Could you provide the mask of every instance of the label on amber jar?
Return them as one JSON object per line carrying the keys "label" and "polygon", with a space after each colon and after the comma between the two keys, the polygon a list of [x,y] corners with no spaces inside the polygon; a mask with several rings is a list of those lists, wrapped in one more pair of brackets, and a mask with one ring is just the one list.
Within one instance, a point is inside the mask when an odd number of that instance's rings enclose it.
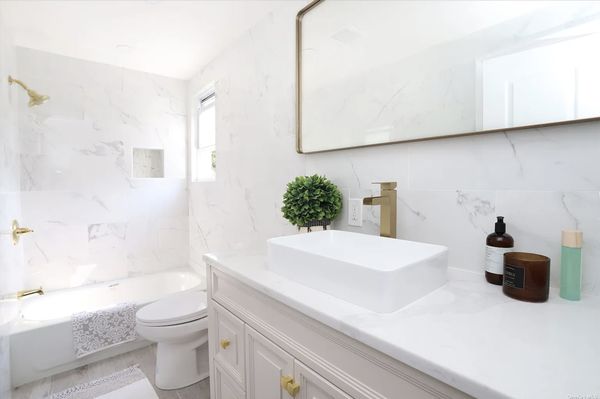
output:
{"label": "label on amber jar", "polygon": [[495,247],[487,245],[486,249],[485,270],[488,272],[501,275],[503,274],[504,266],[504,255],[505,253],[513,251],[513,248],[505,248]]}
{"label": "label on amber jar", "polygon": [[524,288],[524,270],[523,268],[510,265],[504,265],[504,274],[503,285],[507,287],[516,288]]}

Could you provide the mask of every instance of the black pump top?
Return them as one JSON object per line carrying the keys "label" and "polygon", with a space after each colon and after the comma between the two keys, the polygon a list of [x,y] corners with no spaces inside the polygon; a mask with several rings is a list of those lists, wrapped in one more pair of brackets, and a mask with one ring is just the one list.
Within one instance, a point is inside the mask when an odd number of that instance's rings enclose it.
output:
{"label": "black pump top", "polygon": [[503,220],[504,220],[504,217],[502,216],[497,216],[497,221],[495,224],[495,233],[499,235],[501,235],[505,234],[506,230],[506,225]]}

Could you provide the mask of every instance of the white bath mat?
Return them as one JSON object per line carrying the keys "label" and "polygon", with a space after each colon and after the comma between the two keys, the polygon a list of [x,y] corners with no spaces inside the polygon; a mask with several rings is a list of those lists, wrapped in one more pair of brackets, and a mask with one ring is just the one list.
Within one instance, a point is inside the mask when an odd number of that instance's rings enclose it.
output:
{"label": "white bath mat", "polygon": [[135,340],[137,336],[135,328],[136,324],[135,314],[137,309],[135,304],[131,303],[122,303],[107,309],[103,309],[91,312],[84,312],[73,314],[72,319],[72,328],[74,349],[76,357],[79,358],[99,351],[117,345]]}
{"label": "white bath mat", "polygon": [[96,399],[159,399],[155,391],[150,383],[147,378],[143,378],[145,379],[140,380],[121,388],[103,395],[97,397]]}
{"label": "white bath mat", "polygon": [[155,391],[143,372],[142,372],[137,365],[93,381],[75,386],[58,393],[53,394],[51,399],[159,399]]}

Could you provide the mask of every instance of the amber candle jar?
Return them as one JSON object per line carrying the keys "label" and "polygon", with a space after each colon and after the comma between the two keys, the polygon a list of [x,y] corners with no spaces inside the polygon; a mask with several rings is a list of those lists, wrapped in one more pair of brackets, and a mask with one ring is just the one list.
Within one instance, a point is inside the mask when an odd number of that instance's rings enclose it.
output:
{"label": "amber candle jar", "polygon": [[550,267],[550,258],[545,256],[531,253],[517,252],[504,253],[503,293],[512,298],[524,301],[533,302],[543,302],[547,301],[549,293]]}

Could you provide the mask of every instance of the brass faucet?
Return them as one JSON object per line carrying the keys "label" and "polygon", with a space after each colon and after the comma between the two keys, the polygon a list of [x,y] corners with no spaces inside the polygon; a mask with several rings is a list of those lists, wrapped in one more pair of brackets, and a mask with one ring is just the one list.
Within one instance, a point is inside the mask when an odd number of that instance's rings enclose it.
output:
{"label": "brass faucet", "polygon": [[37,294],[42,295],[44,295],[44,292],[42,287],[40,287],[36,289],[26,290],[22,290],[17,292],[16,294],[16,298],[19,299],[23,298],[24,297]]}
{"label": "brass faucet", "polygon": [[379,196],[363,198],[363,205],[377,206],[381,206],[380,217],[380,236],[394,238],[396,238],[397,205],[397,190],[396,192],[397,182],[376,182],[375,184],[380,184],[381,188],[381,195]]}

